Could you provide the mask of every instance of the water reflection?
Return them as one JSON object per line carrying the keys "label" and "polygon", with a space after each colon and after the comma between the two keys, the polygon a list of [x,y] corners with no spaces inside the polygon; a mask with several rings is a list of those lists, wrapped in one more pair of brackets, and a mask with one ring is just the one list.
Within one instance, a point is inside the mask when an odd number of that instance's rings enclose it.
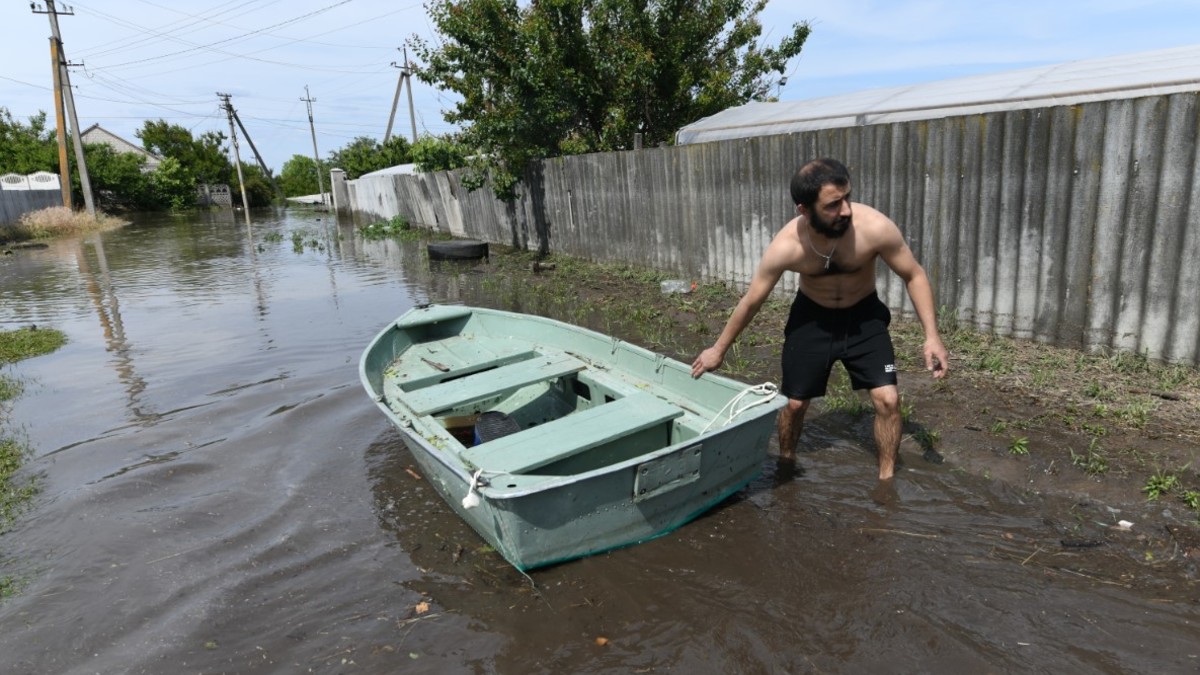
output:
{"label": "water reflection", "polygon": [[[136,373],[125,333],[118,296],[111,282],[102,237],[98,235],[91,235],[86,240],[81,238],[77,258],[81,278],[84,280],[88,295],[94,306],[101,327],[107,350],[115,355],[114,365],[118,379],[125,387],[129,408],[138,419],[144,416],[138,405],[138,396],[146,387],[145,381]],[[97,263],[94,271],[89,263],[86,249],[89,245],[94,250]]]}
{"label": "water reflection", "polygon": [[[175,410],[188,409],[251,382],[284,380],[317,356],[301,347],[333,340],[344,344],[347,322],[366,335],[426,295],[399,272],[420,262],[421,248],[390,242],[358,242],[350,228],[338,226],[327,214],[277,211],[258,214],[249,228],[229,213],[217,211],[190,217],[159,215],[139,217],[127,228],[55,243],[44,251],[20,252],[0,268],[5,300],[0,325],[36,323],[59,326],[68,333],[68,348],[25,365],[35,381],[53,382],[58,374],[43,377],[42,367],[71,372],[70,380],[46,393],[37,406],[19,400],[38,446],[48,452],[85,441],[130,424],[148,424]],[[73,415],[72,429],[58,422],[60,414]],[[290,360],[264,359],[268,352],[280,352]]]}

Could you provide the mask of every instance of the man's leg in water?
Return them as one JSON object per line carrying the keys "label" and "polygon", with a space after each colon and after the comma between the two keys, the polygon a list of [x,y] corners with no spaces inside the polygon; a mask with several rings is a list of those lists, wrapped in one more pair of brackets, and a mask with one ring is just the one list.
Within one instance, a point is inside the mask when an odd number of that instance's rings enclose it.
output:
{"label": "man's leg in water", "polygon": [[879,467],[879,480],[887,480],[893,477],[901,438],[902,422],[899,407],[898,388],[894,385],[887,385],[869,390],[875,409],[874,434],[877,447]]}
{"label": "man's leg in water", "polygon": [[810,404],[810,400],[789,399],[786,406],[780,411],[777,422],[780,459],[785,460],[794,460],[796,447],[803,428],[805,414]]}

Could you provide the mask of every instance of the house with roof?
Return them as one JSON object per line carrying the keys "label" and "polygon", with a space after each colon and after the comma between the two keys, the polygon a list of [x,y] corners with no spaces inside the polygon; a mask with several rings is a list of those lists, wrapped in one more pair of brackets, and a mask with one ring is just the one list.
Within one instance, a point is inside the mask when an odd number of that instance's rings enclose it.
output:
{"label": "house with roof", "polygon": [[161,162],[163,158],[103,128],[98,124],[93,124],[81,133],[82,143],[103,144],[108,146],[116,152],[123,153],[134,153],[142,155],[146,159],[144,170],[148,172],[155,170]]}

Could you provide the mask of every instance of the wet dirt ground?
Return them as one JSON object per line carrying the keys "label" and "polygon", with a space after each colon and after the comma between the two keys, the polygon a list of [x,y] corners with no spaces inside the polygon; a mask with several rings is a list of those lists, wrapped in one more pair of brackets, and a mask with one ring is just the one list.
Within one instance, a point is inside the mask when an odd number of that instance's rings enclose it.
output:
{"label": "wet dirt ground", "polygon": [[[582,312],[578,298],[606,291],[595,279],[573,279],[565,265],[552,272],[577,292],[561,301],[531,294],[532,280],[497,281],[498,262],[431,266],[420,243],[366,242],[316,214],[262,215],[251,230],[231,218],[139,220],[124,230],[10,257],[0,264],[0,326],[54,325],[71,339],[61,351],[11,368],[28,386],[10,413],[36,450],[27,470],[41,476],[41,493],[12,531],[0,536],[0,573],[22,579],[20,594],[0,601],[0,673],[391,673],[652,673],[1195,672],[1200,666],[1200,600],[1195,559],[1167,526],[1187,527],[1190,515],[1176,503],[1146,501],[1133,482],[1089,477],[1046,454],[1012,457],[979,411],[979,400],[994,398],[989,415],[1019,418],[1029,404],[966,377],[935,389],[920,372],[902,375],[921,423],[940,432],[937,464],[910,437],[902,449],[905,465],[890,491],[876,485],[869,417],[822,409],[809,422],[796,469],[769,462],[752,485],[691,524],[655,541],[521,575],[484,546],[427,485],[400,439],[357,383],[357,358],[372,335],[409,307],[425,301],[458,301],[554,314],[646,344],[664,341],[682,355],[709,336],[636,335],[638,316],[614,323],[602,304]],[[1034,448],[1056,443],[1049,428],[1027,431]]]}

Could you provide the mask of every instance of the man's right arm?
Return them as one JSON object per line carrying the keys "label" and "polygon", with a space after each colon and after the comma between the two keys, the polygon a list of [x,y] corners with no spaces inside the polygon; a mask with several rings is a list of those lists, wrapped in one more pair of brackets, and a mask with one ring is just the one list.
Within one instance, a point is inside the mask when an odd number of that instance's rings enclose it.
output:
{"label": "man's right arm", "polygon": [[772,291],[785,269],[777,243],[773,242],[764,254],[756,270],[750,286],[739,301],[715,343],[697,356],[692,365],[692,376],[696,377],[720,367],[726,353],[743,330],[748,326]]}

